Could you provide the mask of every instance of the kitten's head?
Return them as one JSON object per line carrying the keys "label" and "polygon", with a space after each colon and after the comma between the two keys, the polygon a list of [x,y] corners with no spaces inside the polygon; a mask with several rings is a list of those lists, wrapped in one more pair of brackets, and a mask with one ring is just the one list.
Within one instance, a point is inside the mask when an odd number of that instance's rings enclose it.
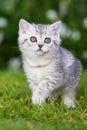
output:
{"label": "kitten's head", "polygon": [[31,24],[28,22],[22,19],[19,22],[19,36],[18,41],[19,39],[19,45],[20,49],[23,53],[26,52],[31,52],[36,54],[34,55],[42,55],[56,50],[56,48],[58,48],[61,42],[60,36],[61,28],[61,21],[56,22],[50,25],[35,24]]}

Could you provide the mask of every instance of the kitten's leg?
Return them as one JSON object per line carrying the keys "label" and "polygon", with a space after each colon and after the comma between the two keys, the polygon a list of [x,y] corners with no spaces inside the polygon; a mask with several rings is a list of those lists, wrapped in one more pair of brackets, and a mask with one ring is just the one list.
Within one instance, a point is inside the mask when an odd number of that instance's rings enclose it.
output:
{"label": "kitten's leg", "polygon": [[75,108],[76,107],[75,103],[76,93],[76,88],[74,87],[75,88],[71,87],[68,87],[64,89],[63,94],[64,104],[68,106],[66,107],[71,107]]}
{"label": "kitten's leg", "polygon": [[[53,80],[54,81],[49,81],[49,82],[45,80],[43,80],[39,85],[35,91],[33,92],[32,101],[34,104],[42,105],[44,102],[46,98],[50,96],[51,92],[55,90],[57,85],[56,86],[56,82]],[[58,83],[57,82],[57,84],[58,84]],[[60,85],[60,84],[59,83],[59,85]]]}
{"label": "kitten's leg", "polygon": [[32,91],[32,93],[37,89],[37,85],[33,82],[32,83],[31,82],[29,86]]}
{"label": "kitten's leg", "polygon": [[[30,84],[30,88],[32,90],[32,101],[34,104],[37,104],[40,105],[44,103],[45,97],[43,98],[43,92],[42,92],[38,90],[38,86],[36,84],[32,83]],[[38,90],[38,91],[37,90]]]}
{"label": "kitten's leg", "polygon": [[37,88],[34,92],[33,90],[32,97],[32,102],[35,104],[42,105],[47,97],[48,97],[49,94],[47,93],[46,84],[45,82],[41,82],[39,85],[38,87],[37,85]]}

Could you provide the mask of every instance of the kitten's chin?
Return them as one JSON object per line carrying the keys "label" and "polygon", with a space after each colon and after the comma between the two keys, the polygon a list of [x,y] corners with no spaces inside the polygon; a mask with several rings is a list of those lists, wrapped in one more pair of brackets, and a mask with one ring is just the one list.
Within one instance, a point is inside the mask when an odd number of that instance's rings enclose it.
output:
{"label": "kitten's chin", "polygon": [[42,51],[36,51],[36,54],[39,55],[44,55],[46,53]]}
{"label": "kitten's chin", "polygon": [[33,53],[37,54],[35,55],[40,55],[40,56],[44,55],[48,53],[48,51],[39,50]]}

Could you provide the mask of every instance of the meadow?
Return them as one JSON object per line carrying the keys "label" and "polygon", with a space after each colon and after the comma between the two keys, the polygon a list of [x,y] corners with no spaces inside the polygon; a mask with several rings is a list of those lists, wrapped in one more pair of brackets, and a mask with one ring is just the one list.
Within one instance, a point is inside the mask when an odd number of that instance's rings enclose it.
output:
{"label": "meadow", "polygon": [[58,98],[60,99],[56,102],[52,100],[49,102],[44,102],[46,103],[42,106],[41,107],[33,105],[31,99],[31,92],[28,84],[25,77],[24,72],[20,71],[10,71],[6,70],[4,71],[0,71],[0,130],[84,130],[82,129],[87,130],[87,70],[84,70],[82,74],[81,78],[77,91],[77,98],[76,103],[77,107],[75,109],[69,108],[69,109],[65,106],[64,106],[62,98]]}

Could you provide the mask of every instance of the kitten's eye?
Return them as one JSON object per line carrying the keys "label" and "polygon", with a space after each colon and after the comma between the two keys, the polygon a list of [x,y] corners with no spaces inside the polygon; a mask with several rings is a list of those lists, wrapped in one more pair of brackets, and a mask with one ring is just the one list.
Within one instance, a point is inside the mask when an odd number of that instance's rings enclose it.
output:
{"label": "kitten's eye", "polygon": [[33,42],[37,42],[37,38],[35,36],[31,36],[33,37],[30,37],[30,41]]}
{"label": "kitten's eye", "polygon": [[45,43],[49,44],[51,42],[51,38],[47,37],[46,37],[44,41]]}

